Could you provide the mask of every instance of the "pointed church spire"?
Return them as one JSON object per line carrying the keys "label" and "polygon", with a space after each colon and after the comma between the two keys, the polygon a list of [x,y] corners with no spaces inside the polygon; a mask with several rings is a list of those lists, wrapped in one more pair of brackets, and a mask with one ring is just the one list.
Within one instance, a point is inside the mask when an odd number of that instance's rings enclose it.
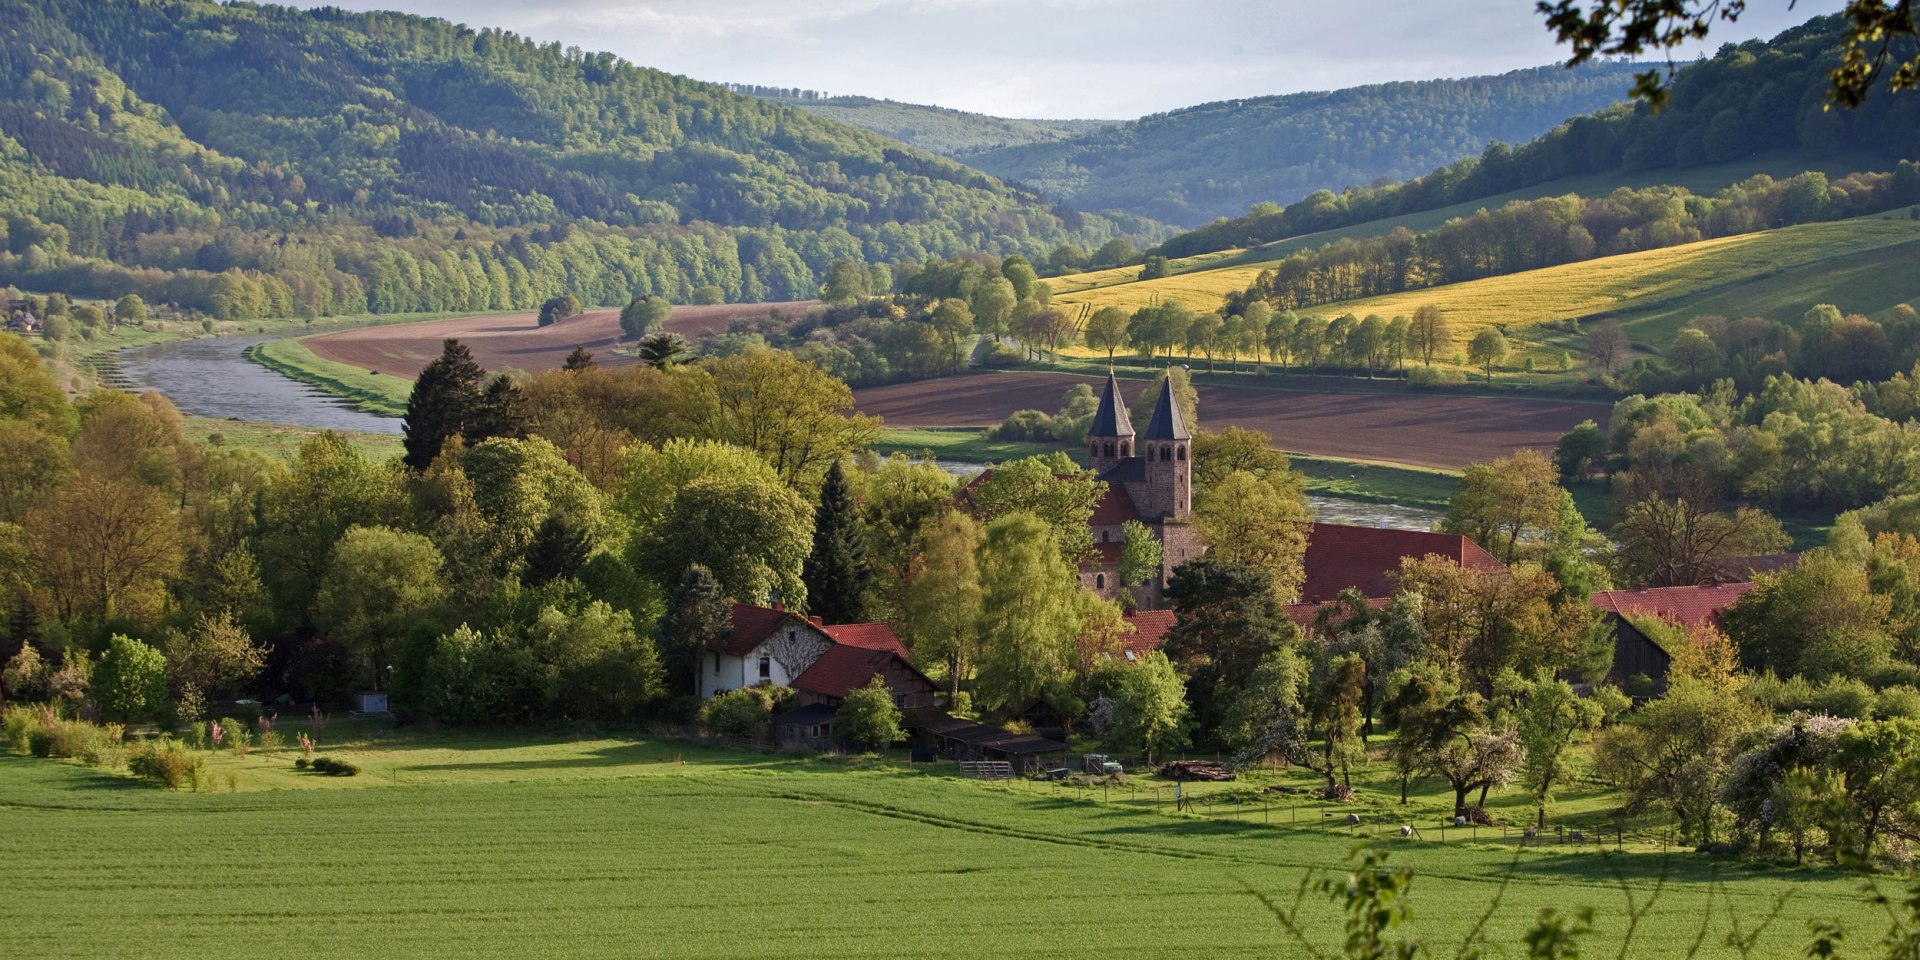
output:
{"label": "pointed church spire", "polygon": [[1089,436],[1103,438],[1131,438],[1135,432],[1131,424],[1127,408],[1121,398],[1119,385],[1111,367],[1096,415],[1089,429]]}
{"label": "pointed church spire", "polygon": [[1144,438],[1148,440],[1189,440],[1191,437],[1174,396],[1170,367],[1161,384],[1160,394],[1155,407],[1153,416]]}

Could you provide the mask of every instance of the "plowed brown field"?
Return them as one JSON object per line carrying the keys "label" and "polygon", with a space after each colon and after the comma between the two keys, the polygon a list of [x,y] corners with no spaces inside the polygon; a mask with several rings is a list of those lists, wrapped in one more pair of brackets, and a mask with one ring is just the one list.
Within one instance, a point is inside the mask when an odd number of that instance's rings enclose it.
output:
{"label": "plowed brown field", "polygon": [[[1207,427],[1242,426],[1264,431],[1281,449],[1302,454],[1405,464],[1451,470],[1532,448],[1549,452],[1560,435],[1587,418],[1605,424],[1610,408],[1602,404],[1569,401],[1495,398],[1400,392],[1362,394],[1203,386],[1198,386],[1201,419]],[[862,412],[883,417],[890,427],[988,426],[1019,409],[1058,410],[1065,390],[1078,381],[1100,388],[1100,378],[1061,374],[1013,372],[969,375],[856,390],[856,404]],[[1122,391],[1129,397],[1148,387],[1145,381],[1122,381]]]}
{"label": "plowed brown field", "polygon": [[[491,371],[509,367],[534,372],[560,367],[576,345],[593,352],[598,363],[614,365],[633,361],[610,350],[619,337],[618,310],[596,310],[577,315],[544,328],[537,326],[537,314],[471,317],[355,329],[308,338],[302,342],[315,354],[328,360],[411,379],[440,353],[443,339],[457,337],[470,348],[479,364]],[[734,318],[760,316],[772,311],[798,314],[815,302],[677,306],[664,327],[691,339],[708,330],[724,329]]]}

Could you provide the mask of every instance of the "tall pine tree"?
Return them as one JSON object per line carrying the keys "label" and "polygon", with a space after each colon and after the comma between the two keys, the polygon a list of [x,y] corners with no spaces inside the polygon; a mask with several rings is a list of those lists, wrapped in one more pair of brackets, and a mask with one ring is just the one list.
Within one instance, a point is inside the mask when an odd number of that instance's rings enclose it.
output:
{"label": "tall pine tree", "polygon": [[590,532],[564,514],[556,512],[549,515],[538,528],[524,555],[525,564],[522,580],[527,586],[540,586],[552,581],[574,576],[586,562],[593,546]]}
{"label": "tall pine tree", "polygon": [[698,693],[696,681],[703,658],[712,646],[732,630],[731,604],[715,577],[704,565],[695,564],[689,567],[669,599],[659,624],[659,646],[667,665],[671,690],[689,695]]}
{"label": "tall pine tree", "polygon": [[853,501],[842,463],[836,462],[828,472],[815,513],[812,549],[803,566],[802,577],[807,589],[809,613],[830,624],[859,623],[869,619],[872,576],[865,546],[865,531]]}
{"label": "tall pine tree", "polygon": [[476,444],[488,438],[501,437],[523,440],[527,435],[528,414],[525,395],[514,381],[505,374],[498,374],[489,382],[470,425],[469,443]]}
{"label": "tall pine tree", "polygon": [[404,462],[411,468],[423,470],[431,464],[449,437],[467,434],[472,419],[478,414],[482,400],[480,386],[486,373],[474,360],[469,349],[457,339],[449,338],[443,342],[443,354],[423,369],[412,390],[403,424],[405,455]]}
{"label": "tall pine tree", "polygon": [[595,369],[597,364],[592,353],[582,346],[576,346],[566,359],[564,369],[569,372],[581,372]]}

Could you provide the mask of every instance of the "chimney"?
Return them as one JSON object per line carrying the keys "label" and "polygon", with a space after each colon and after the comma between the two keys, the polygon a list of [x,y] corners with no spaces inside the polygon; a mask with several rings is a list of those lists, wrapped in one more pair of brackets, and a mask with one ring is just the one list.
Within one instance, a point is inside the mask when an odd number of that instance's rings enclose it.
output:
{"label": "chimney", "polygon": [[814,625],[814,626],[824,628],[825,624],[822,618],[818,616],[808,616],[808,621]]}

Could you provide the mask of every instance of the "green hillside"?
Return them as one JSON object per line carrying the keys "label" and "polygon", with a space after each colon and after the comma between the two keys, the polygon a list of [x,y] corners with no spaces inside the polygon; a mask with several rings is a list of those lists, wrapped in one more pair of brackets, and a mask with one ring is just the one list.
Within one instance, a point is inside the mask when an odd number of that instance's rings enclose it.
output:
{"label": "green hillside", "polygon": [[843,256],[886,262],[977,249],[1040,255],[1066,241],[1094,246],[1125,228],[1145,238],[1154,226],[1053,211],[1047,201],[965,166],[805,112],[625,62],[505,33],[405,15],[168,0],[0,0],[0,271],[16,284],[104,297],[131,291],[223,316],[411,310],[527,308],[564,289],[601,304],[655,292],[677,299],[778,300],[813,296],[826,265]]}
{"label": "green hillside", "polygon": [[1001,177],[1029,184],[1082,210],[1115,209],[1190,226],[1243,211],[1256,202],[1292,199],[1318,190],[1411,176],[1466,155],[1478,154],[1490,140],[1528,140],[1572,116],[1586,113],[1618,100],[1630,84],[1630,65],[1602,63],[1574,70],[1548,66],[1485,77],[1371,85],[1338,90],[1217,102],[1151,116],[1065,141],[1013,146],[969,157],[970,162]]}
{"label": "green hillside", "polygon": [[[1495,144],[1409,181],[1314,193],[1284,207],[1266,203],[1239,218],[1219,222],[1172,239],[1157,251],[1173,258],[1253,245],[1464,204],[1488,203],[1504,195],[1553,182],[1589,177],[1635,185],[1633,181],[1687,185],[1694,169],[1752,165],[1761,170],[1769,160],[1787,153],[1801,157],[1799,169],[1821,169],[1838,157],[1870,157],[1876,162],[1851,169],[1890,169],[1895,161],[1920,157],[1920,96],[1876,96],[1855,110],[1826,109],[1827,69],[1839,58],[1846,31],[1839,17],[1820,17],[1769,40],[1726,45],[1714,57],[1681,69],[1662,112],[1624,105],[1568,120],[1531,142],[1516,148]],[[1274,194],[1258,199],[1285,202],[1296,194]]]}
{"label": "green hillside", "polygon": [[768,88],[739,88],[735,89],[791,106],[822,117],[871,131],[934,154],[964,161],[983,152],[1010,147],[1067,140],[1117,125],[1120,121],[1089,119],[1044,119],[1004,118],[954,109],[860,96],[782,96],[762,91]]}

